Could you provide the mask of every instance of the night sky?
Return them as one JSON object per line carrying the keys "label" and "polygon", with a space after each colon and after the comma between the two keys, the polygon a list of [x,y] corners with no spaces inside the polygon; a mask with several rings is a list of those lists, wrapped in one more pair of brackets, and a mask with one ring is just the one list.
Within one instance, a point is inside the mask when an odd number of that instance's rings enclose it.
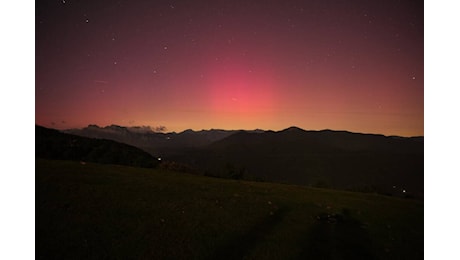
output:
{"label": "night sky", "polygon": [[37,124],[58,129],[82,127],[92,124],[103,126],[114,124],[125,126],[165,126],[168,131],[197,130],[214,128],[225,129],[265,129],[280,130],[294,125],[309,130],[329,129],[390,135],[413,136],[424,134],[424,46],[423,1],[285,1],[82,1],[63,0],[59,1],[36,1],[36,59],[35,120]]}

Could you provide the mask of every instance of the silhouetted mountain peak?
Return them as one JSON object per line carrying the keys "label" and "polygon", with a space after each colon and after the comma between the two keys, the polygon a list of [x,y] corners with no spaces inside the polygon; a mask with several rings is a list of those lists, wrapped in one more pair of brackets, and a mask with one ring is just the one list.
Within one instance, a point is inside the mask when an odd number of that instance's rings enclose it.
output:
{"label": "silhouetted mountain peak", "polygon": [[195,133],[195,131],[191,129],[187,129],[183,131],[178,134],[188,134]]}
{"label": "silhouetted mountain peak", "polygon": [[300,128],[296,126],[292,126],[290,127],[289,127],[285,129],[280,131],[281,132],[306,132],[305,130]]}
{"label": "silhouetted mountain peak", "polygon": [[109,126],[104,127],[108,129],[121,130],[127,130],[127,127],[120,126],[118,125],[113,124]]}
{"label": "silhouetted mountain peak", "polygon": [[100,129],[100,127],[98,125],[94,124],[90,124],[86,127],[89,129]]}

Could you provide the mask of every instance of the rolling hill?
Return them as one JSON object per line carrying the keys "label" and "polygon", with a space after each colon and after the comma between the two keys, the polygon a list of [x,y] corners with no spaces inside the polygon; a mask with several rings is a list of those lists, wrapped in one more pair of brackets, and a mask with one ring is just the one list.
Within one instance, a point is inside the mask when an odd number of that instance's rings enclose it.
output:
{"label": "rolling hill", "polygon": [[423,259],[423,202],[418,200],[402,199],[370,194],[309,188],[301,186],[219,179],[154,169],[146,169],[122,166],[36,159],[36,259],[43,259]]}
{"label": "rolling hill", "polygon": [[35,130],[35,156],[39,158],[69,160],[73,160],[85,162],[95,162],[100,163],[125,165],[150,168],[155,167],[159,164],[157,159],[146,152],[139,149],[133,146],[116,142],[111,140],[88,138],[65,133],[55,130],[36,125]]}

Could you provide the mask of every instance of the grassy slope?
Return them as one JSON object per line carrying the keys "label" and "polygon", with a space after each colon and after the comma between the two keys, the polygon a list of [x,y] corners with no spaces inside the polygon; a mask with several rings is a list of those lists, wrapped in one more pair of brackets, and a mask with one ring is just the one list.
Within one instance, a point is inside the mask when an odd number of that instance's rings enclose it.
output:
{"label": "grassy slope", "polygon": [[[36,259],[125,259],[129,258],[164,259],[240,259],[244,257],[248,259],[363,259],[423,259],[423,202],[366,194],[307,188],[298,186],[225,180],[157,170],[108,165],[90,164],[82,165],[77,162],[36,160]],[[351,213],[335,224],[316,219],[322,213],[340,213],[344,208]]]}

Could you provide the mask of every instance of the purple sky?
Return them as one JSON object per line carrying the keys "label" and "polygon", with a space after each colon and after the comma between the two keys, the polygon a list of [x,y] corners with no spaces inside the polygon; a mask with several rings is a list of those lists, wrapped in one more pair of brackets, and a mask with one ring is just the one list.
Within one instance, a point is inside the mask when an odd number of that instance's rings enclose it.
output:
{"label": "purple sky", "polygon": [[85,126],[89,124],[133,126],[137,125],[166,126],[169,131],[179,131],[189,128],[197,130],[213,128],[236,129],[252,129],[257,128],[279,130],[294,125],[307,129],[331,129],[391,135],[411,136],[424,134],[424,66],[423,1],[117,1],[36,1],[36,124],[61,129]]}

